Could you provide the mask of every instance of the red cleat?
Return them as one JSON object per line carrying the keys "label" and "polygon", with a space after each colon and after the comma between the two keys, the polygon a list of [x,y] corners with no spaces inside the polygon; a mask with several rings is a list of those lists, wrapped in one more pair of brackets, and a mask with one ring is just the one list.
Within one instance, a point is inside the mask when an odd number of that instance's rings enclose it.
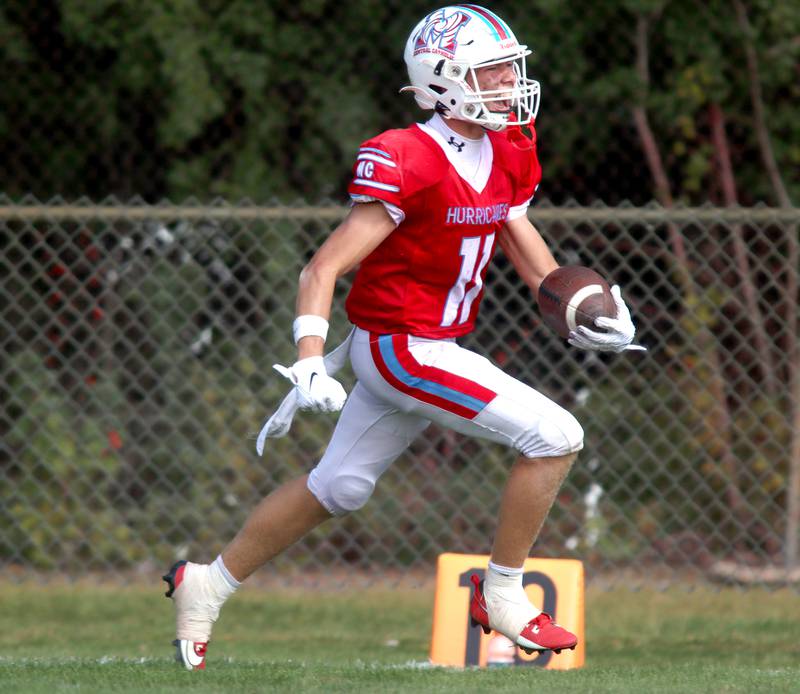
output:
{"label": "red cleat", "polygon": [[485,634],[489,634],[491,630],[489,623],[488,612],[483,592],[484,581],[479,578],[476,574],[472,574],[470,579],[474,586],[474,590],[470,605],[470,622],[472,627],[480,626]]}
{"label": "red cleat", "polygon": [[[546,613],[541,613],[527,624],[518,635],[504,634],[518,645],[528,654],[537,651],[553,650],[557,655],[564,649],[574,649],[577,644],[577,637],[553,621],[551,616]],[[490,633],[491,629],[487,607],[483,592],[485,583],[477,575],[473,574],[470,579],[474,586],[474,590],[470,606],[470,622],[473,627],[480,626],[486,634]]]}

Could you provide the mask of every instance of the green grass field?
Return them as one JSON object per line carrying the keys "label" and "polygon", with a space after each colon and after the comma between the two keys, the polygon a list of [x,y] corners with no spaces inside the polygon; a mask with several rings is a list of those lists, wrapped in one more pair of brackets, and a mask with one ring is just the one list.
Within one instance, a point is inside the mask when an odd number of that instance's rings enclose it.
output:
{"label": "green grass field", "polygon": [[160,587],[120,589],[87,587],[17,586],[0,583],[0,692],[46,693],[68,692],[246,692],[269,691],[318,692],[568,692],[800,692],[800,596],[794,592],[737,591],[587,592],[587,665],[584,669],[558,672],[529,667],[483,670],[435,668],[427,664],[431,624],[432,590],[389,590],[307,593],[246,588],[227,605],[217,625],[206,672],[186,673],[171,659],[172,605],[159,593]]}

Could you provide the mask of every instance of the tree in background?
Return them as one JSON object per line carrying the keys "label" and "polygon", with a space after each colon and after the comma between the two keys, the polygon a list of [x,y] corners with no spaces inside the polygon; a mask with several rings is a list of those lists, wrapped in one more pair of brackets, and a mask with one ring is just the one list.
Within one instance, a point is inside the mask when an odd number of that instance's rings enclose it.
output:
{"label": "tree in background", "polygon": [[[0,99],[0,153],[3,164],[3,192],[10,195],[117,197],[228,199],[342,199],[354,150],[369,133],[403,125],[421,117],[410,98],[396,94],[406,79],[401,50],[412,25],[432,4],[418,0],[403,2],[304,0],[299,2],[183,0],[167,3],[143,3],[132,0],[8,0],[0,10],[0,63],[7,78]],[[538,124],[545,174],[542,195],[556,202],[565,200],[645,203],[657,196],[628,106],[636,94],[635,39],[637,13],[659,13],[650,27],[651,82],[647,106],[676,200],[693,204],[723,197],[714,168],[709,103],[724,110],[742,204],[776,199],[758,153],[758,137],[748,96],[747,58],[733,5],[728,2],[618,0],[590,5],[539,0],[521,7],[494,5],[534,50],[530,70],[543,83],[543,104]],[[798,94],[800,7],[791,1],[761,2],[749,3],[752,48],[760,59],[765,121],[790,195],[800,186],[800,127],[794,115]]]}

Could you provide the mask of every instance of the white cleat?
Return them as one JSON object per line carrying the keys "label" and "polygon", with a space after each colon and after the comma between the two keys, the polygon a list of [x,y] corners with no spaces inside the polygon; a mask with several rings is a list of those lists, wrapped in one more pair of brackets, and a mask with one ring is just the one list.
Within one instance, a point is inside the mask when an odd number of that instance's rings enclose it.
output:
{"label": "white cleat", "polygon": [[205,656],[213,625],[218,616],[220,607],[213,602],[208,596],[206,579],[208,566],[179,560],[173,565],[168,573],[161,578],[170,586],[165,595],[173,600],[176,608],[176,640],[172,642],[177,648],[176,659],[188,670],[205,669]]}

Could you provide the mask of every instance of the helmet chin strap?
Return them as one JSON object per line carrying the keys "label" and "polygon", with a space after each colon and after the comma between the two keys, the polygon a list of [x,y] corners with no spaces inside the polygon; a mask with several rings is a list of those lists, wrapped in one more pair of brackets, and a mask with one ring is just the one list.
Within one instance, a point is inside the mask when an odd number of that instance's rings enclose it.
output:
{"label": "helmet chin strap", "polygon": [[473,115],[463,113],[456,115],[452,115],[452,109],[438,99],[434,99],[429,91],[413,85],[409,85],[401,88],[398,93],[409,92],[413,93],[418,105],[424,109],[433,110],[446,119],[461,120],[472,123],[493,131],[501,131],[507,127],[507,121],[501,122],[494,122],[488,119],[480,120],[486,113],[493,114],[509,115],[514,112],[514,106],[510,107],[506,110],[492,111],[483,102],[470,102],[462,104],[461,111],[472,106],[477,112]]}
{"label": "helmet chin strap", "polygon": [[474,122],[479,125],[487,129],[495,131],[503,131],[508,125],[508,120],[507,118],[500,122],[494,121],[488,118],[484,120],[478,120],[486,114],[510,115],[511,109],[507,111],[492,111],[484,104],[480,104],[478,112],[470,122]]}

